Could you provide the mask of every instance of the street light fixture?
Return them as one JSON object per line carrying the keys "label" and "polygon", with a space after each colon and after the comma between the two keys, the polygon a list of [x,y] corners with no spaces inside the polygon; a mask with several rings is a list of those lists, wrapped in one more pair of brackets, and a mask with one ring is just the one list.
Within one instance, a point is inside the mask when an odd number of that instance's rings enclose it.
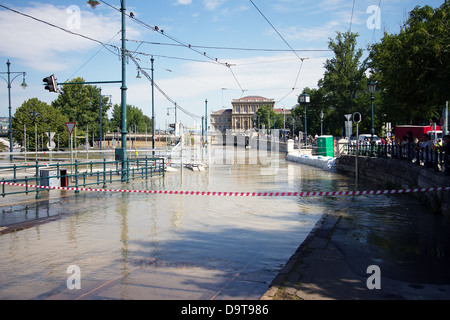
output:
{"label": "street light fixture", "polygon": [[137,79],[141,79],[142,78],[140,74],[140,70],[138,68],[137,73],[136,79],[137,77]]}
{"label": "street light fixture", "polygon": [[[7,74],[7,79],[6,79],[1,76],[0,77],[4,79],[6,81],[8,90],[9,120],[9,129],[8,129],[10,144],[10,161],[13,161],[13,154],[12,156],[13,148],[12,125],[12,116],[11,112],[12,108],[11,103],[11,88],[12,83],[18,76],[23,75],[23,81],[21,85],[22,89],[26,89],[27,85],[25,81],[26,72],[11,72],[10,70],[10,66],[11,64],[9,60],[7,62],[7,72],[5,73],[4,72],[0,73],[0,74]],[[11,78],[11,74],[17,74],[12,80]]]}
{"label": "street light fixture", "polygon": [[86,3],[90,5],[92,9],[95,9],[100,3],[99,1],[91,0],[90,1],[86,1],[88,2]]}
{"label": "street light fixture", "polygon": [[[155,111],[154,106],[155,108],[154,99],[154,59],[152,55],[151,60],[151,77],[150,77],[152,88],[152,154],[154,157],[155,153]],[[145,76],[149,77],[148,76],[144,70],[148,70],[148,68],[143,68],[139,67],[136,72],[138,72],[136,77],[137,79],[141,79],[142,78],[140,72],[142,70]]]}
{"label": "street light fixture", "polygon": [[[128,182],[127,157],[126,151],[127,149],[127,134],[128,132],[126,126],[127,111],[126,108],[127,97],[126,72],[127,69],[126,62],[127,51],[126,46],[126,7],[125,0],[120,0],[121,6],[120,10],[121,14],[121,28],[122,42],[121,57],[122,63],[121,100],[121,138],[122,142],[121,149],[116,149],[116,159],[121,161],[121,182]],[[90,0],[86,3],[91,6],[92,9],[95,9],[101,2],[94,0]]]}
{"label": "street light fixture", "polygon": [[305,147],[307,144],[307,104],[310,103],[310,95],[304,93],[299,96],[299,101],[300,105],[303,103],[305,107]]}
{"label": "street light fixture", "polygon": [[323,122],[324,114],[322,110],[320,114],[321,124],[321,136],[323,136]]}
{"label": "street light fixture", "polygon": [[253,127],[257,129],[259,129],[259,115],[255,113],[255,115],[254,113],[252,117],[253,123]]}

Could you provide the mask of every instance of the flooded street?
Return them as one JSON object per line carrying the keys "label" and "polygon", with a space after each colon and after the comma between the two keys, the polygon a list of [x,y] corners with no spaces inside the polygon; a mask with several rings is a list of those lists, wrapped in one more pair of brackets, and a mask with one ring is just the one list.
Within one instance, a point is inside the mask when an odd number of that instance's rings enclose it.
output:
{"label": "flooded street", "polygon": [[[354,230],[356,240],[372,242],[376,248],[373,259],[389,261],[389,255],[396,252],[406,254],[422,250],[440,257],[448,257],[448,238],[442,232],[443,222],[427,226],[436,236],[424,233],[419,240],[414,234],[414,224],[424,224],[423,216],[430,213],[411,196],[313,197],[309,198],[287,197],[235,197],[81,192],[77,195],[64,191],[52,191],[52,199],[7,207],[0,207],[1,221],[14,221],[29,217],[60,216],[56,220],[16,232],[0,235],[0,299],[254,299],[258,299],[324,213],[329,211],[340,212],[348,219],[371,219],[375,216],[380,219],[379,229]],[[269,170],[264,166],[239,162],[231,164],[215,164],[205,171],[168,172],[165,178],[132,181],[127,185],[114,185],[110,187],[138,190],[206,191],[227,192],[276,192],[353,190],[354,182],[352,178],[308,166],[287,162],[282,158]],[[386,242],[384,222],[397,226],[406,225],[408,232],[405,236],[399,234],[397,243]],[[71,274],[67,272],[69,266],[78,266],[80,271],[81,289],[68,290],[67,281]],[[67,197],[53,198],[61,192]],[[411,213],[417,220],[410,220]]]}

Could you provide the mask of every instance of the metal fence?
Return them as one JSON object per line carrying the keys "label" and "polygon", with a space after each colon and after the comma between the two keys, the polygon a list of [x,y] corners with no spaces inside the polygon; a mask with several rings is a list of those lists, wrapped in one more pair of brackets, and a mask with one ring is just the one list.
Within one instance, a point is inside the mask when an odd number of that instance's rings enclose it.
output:
{"label": "metal fence", "polygon": [[353,155],[357,154],[362,156],[384,158],[396,159],[400,161],[407,161],[419,166],[423,166],[427,168],[433,168],[436,172],[447,171],[447,174],[450,174],[450,156],[445,156],[445,152],[439,147],[421,147],[414,143],[398,144],[393,143],[387,144],[370,144],[362,142],[363,143],[358,143],[348,144],[346,148],[347,153]]}
{"label": "metal fence", "polygon": [[[96,185],[105,188],[108,183],[122,181],[122,161],[106,161],[104,158],[103,161],[96,161],[84,162],[74,161],[74,163],[40,164],[38,160],[34,165],[20,165],[4,166],[0,167],[0,171],[4,177],[0,182],[24,184],[24,187],[11,187],[7,191],[7,185],[1,184],[1,196],[36,192],[36,198],[40,198],[40,192],[47,189],[35,188],[30,188],[29,185],[38,186],[61,187],[75,188]],[[127,159],[125,163],[127,172],[128,181],[141,178],[144,179],[157,175],[164,176],[165,172],[165,162],[164,158],[146,158]]]}

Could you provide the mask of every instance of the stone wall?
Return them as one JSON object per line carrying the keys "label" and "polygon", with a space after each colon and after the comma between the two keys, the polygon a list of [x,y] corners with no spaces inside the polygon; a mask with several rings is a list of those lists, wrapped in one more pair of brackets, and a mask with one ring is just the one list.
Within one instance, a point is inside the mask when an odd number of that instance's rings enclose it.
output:
{"label": "stone wall", "polygon": [[[387,186],[394,186],[402,189],[415,188],[450,187],[450,176],[444,176],[443,173],[436,172],[432,169],[425,168],[406,161],[401,161],[392,159],[372,158],[359,156],[358,161],[358,175],[359,179],[367,179],[379,183],[383,183]],[[431,207],[433,212],[441,213],[446,215],[450,215],[450,191],[415,193],[414,195],[422,200]],[[337,160],[337,167],[339,172],[355,175],[355,156],[347,155],[341,155]]]}

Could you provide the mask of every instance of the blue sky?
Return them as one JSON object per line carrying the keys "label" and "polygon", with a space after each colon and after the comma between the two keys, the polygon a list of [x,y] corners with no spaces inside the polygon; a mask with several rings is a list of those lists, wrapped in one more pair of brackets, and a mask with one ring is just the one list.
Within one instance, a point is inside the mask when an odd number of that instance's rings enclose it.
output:
{"label": "blue sky", "polygon": [[[411,10],[418,5],[440,6],[444,0],[414,1],[404,0],[172,0],[126,0],[127,12],[132,12],[137,19],[149,26],[164,30],[164,35],[127,18],[127,50],[139,52],[136,56],[142,68],[150,68],[150,56],[154,55],[154,82],[177,104],[200,118],[205,113],[205,99],[208,99],[208,111],[231,107],[231,101],[243,96],[256,95],[274,99],[278,108],[292,108],[304,87],[315,87],[324,74],[323,63],[333,55],[327,50],[329,38],[334,38],[337,31],[345,32],[351,27],[352,31],[359,33],[358,46],[364,48],[380,39],[384,32],[397,33]],[[13,113],[25,100],[35,97],[49,103],[57,96],[44,90],[41,79],[54,73],[60,83],[80,75],[87,81],[121,80],[121,64],[115,47],[105,48],[97,42],[73,35],[0,7],[0,72],[7,72],[6,60],[11,60],[11,72],[26,72],[28,88],[24,91],[20,86],[22,78],[18,77],[13,83],[12,94]],[[120,48],[120,13],[114,9],[120,7],[120,0],[108,0],[93,10],[82,0],[17,1],[5,0],[0,4],[63,28]],[[151,85],[146,78],[136,79],[136,66],[130,59],[127,66],[127,103],[141,108],[147,115],[151,116]],[[173,109],[167,117],[168,108],[174,105],[155,89],[156,128],[165,129],[167,122],[173,122]],[[102,85],[102,93],[111,97],[113,103],[120,104],[120,84]],[[7,82],[0,80],[4,84],[0,90],[0,116],[8,116]],[[199,119],[179,112],[177,118],[189,126],[199,123]],[[380,13],[379,19],[375,19],[377,9]]]}

